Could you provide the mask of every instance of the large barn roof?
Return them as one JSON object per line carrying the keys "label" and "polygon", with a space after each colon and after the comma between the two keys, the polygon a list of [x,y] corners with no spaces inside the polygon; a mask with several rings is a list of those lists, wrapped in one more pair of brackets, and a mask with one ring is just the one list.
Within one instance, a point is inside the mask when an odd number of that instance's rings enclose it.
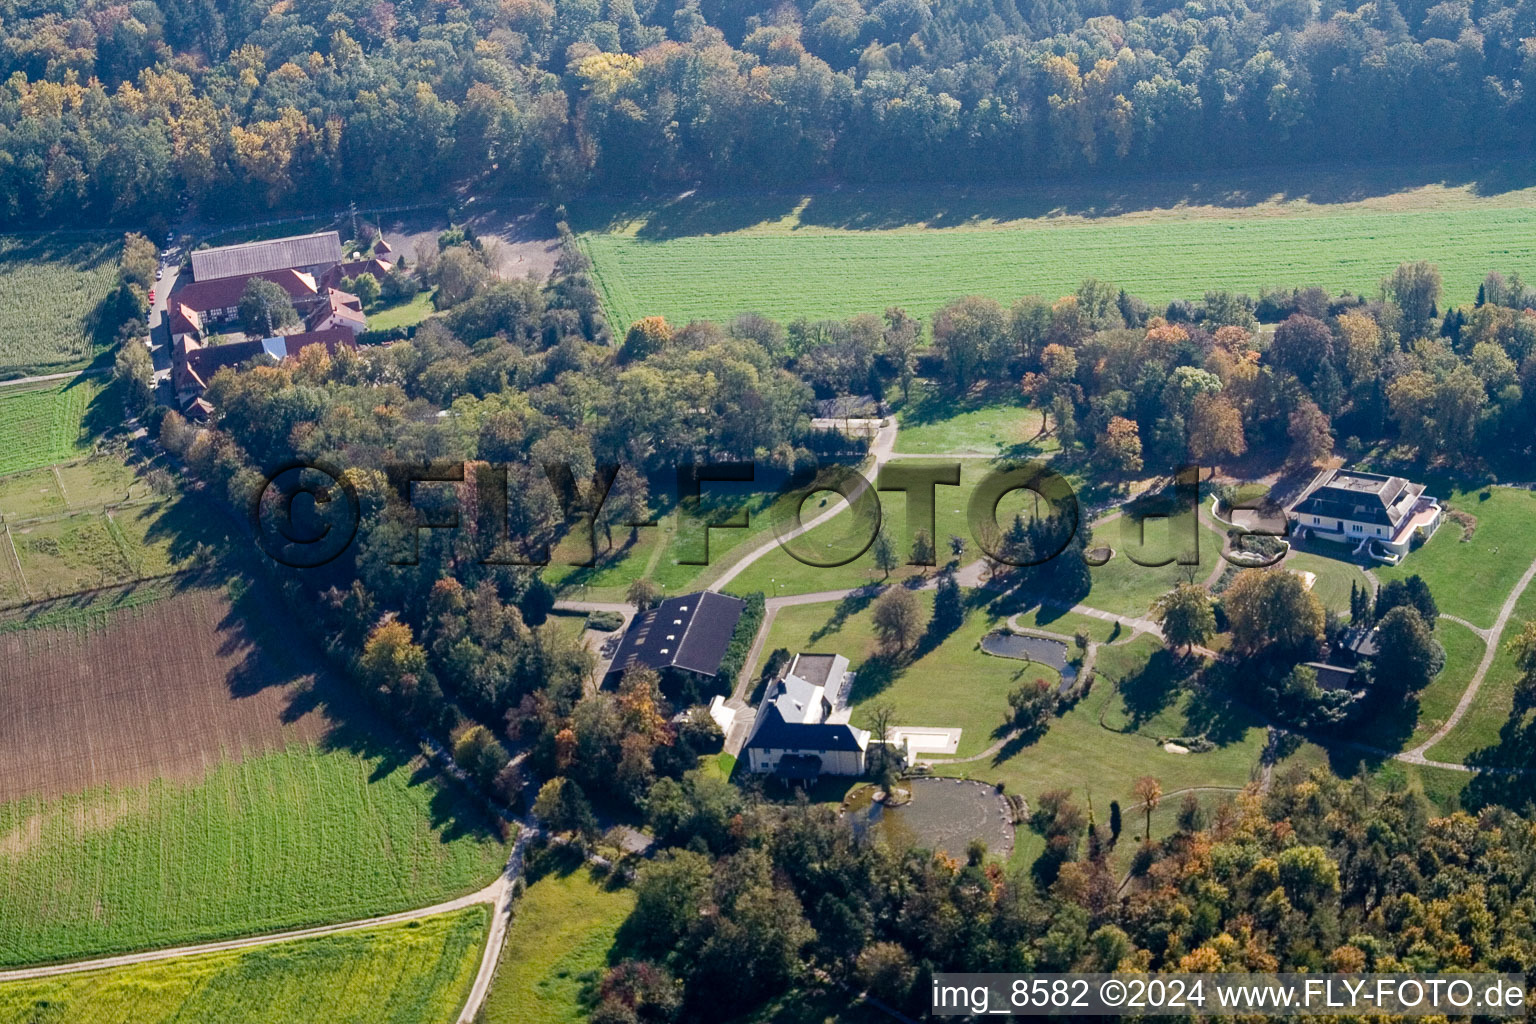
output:
{"label": "large barn roof", "polygon": [[621,672],[638,664],[655,669],[678,668],[706,676],[716,675],[745,606],[745,601],[710,591],[705,591],[667,599],[653,609],[638,616],[624,636],[609,672]]}
{"label": "large barn roof", "polygon": [[341,262],[342,254],[337,231],[326,231],[312,234],[245,243],[194,251],[191,255],[193,278],[199,282],[293,268],[301,268]]}

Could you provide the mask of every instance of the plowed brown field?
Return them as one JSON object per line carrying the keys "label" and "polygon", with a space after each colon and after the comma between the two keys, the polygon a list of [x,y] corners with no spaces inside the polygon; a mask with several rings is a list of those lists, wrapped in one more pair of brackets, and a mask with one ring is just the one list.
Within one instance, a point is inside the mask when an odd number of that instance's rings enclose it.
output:
{"label": "plowed brown field", "polygon": [[319,740],[328,726],[323,714],[296,706],[297,683],[315,679],[273,652],[274,644],[258,650],[252,631],[221,590],[201,588],[184,591],[140,607],[113,613],[98,627],[36,627],[0,633],[0,804],[25,795],[48,797],[101,785],[125,786],[160,778],[197,776],[229,757],[276,748],[294,740]]}

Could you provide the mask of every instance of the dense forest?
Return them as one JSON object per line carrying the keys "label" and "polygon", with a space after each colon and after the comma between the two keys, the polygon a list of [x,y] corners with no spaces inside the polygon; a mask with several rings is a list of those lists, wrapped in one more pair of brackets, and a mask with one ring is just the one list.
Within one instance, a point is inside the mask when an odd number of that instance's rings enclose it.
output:
{"label": "dense forest", "polygon": [[[1045,793],[1030,825],[1048,837],[1049,849],[1031,872],[1007,873],[977,842],[965,859],[859,841],[831,808],[804,805],[788,809],[746,798],[724,783],[690,775],[677,802],[700,840],[662,854],[639,870],[636,908],[619,935],[628,955],[595,986],[594,1024],[716,1020],[745,1011],[797,985],[845,983],[920,1016],[931,1004],[929,977],[939,971],[1404,972],[1526,970],[1536,954],[1532,920],[1536,859],[1529,823],[1501,809],[1436,817],[1420,794],[1319,774],[1281,778],[1268,794],[1247,793],[1209,820],[1192,794],[1179,806],[1177,832],[1160,842],[1140,837],[1135,813],[1112,829],[1066,791]],[[1114,848],[1135,847],[1131,873],[1125,880],[1109,863]]]}
{"label": "dense forest", "polygon": [[1132,0],[857,0],[749,4],[728,0],[558,0],[254,3],[247,0],[157,0],[15,3],[0,4],[0,218],[13,224],[124,221],[172,211],[182,193],[228,212],[278,205],[334,208],[347,199],[410,197],[468,177],[492,188],[563,197],[590,188],[899,179],[1022,180],[1097,167],[1170,169],[1528,149],[1536,105],[1536,5],[1530,0],[1383,0],[1154,3]]}

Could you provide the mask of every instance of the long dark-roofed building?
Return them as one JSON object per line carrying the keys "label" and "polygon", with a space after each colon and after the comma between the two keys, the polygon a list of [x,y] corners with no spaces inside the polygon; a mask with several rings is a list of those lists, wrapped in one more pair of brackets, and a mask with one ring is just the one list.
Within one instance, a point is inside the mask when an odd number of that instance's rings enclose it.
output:
{"label": "long dark-roofed building", "polygon": [[708,590],[666,599],[654,608],[637,616],[624,636],[604,680],[604,685],[614,685],[626,669],[637,666],[649,667],[663,674],[684,673],[711,680],[718,672],[747,602]]}

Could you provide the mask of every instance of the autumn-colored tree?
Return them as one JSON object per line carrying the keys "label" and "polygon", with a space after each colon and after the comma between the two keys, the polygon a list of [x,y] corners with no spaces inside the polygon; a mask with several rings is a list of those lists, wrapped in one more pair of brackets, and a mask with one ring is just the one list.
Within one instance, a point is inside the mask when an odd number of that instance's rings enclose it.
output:
{"label": "autumn-colored tree", "polygon": [[1322,363],[1333,359],[1335,338],[1328,324],[1315,318],[1298,313],[1292,315],[1275,329],[1268,352],[1268,359],[1275,364],[1291,371],[1304,380],[1310,380]]}
{"label": "autumn-colored tree", "polygon": [[673,329],[663,316],[649,316],[633,322],[626,335],[623,347],[623,356],[629,360],[642,360],[666,349],[672,341],[674,336]]}
{"label": "autumn-colored tree", "polygon": [[1094,458],[1102,467],[1113,473],[1128,475],[1139,473],[1143,469],[1142,446],[1137,422],[1124,417],[1116,416],[1111,418],[1095,443]]}
{"label": "autumn-colored tree", "polygon": [[1288,434],[1291,444],[1288,459],[1293,465],[1302,466],[1313,465],[1332,454],[1334,439],[1329,419],[1314,402],[1308,399],[1301,399],[1289,417]]}
{"label": "autumn-colored tree", "polygon": [[1231,628],[1235,648],[1242,652],[1253,652],[1266,648],[1305,653],[1322,641],[1324,623],[1324,611],[1317,597],[1310,592],[1298,574],[1282,569],[1248,569],[1240,572],[1222,596],[1222,603]]}
{"label": "autumn-colored tree", "polygon": [[1247,449],[1241,415],[1229,400],[1221,394],[1199,394],[1194,398],[1187,424],[1189,453],[1196,463],[1219,462],[1242,455]]}
{"label": "autumn-colored tree", "polygon": [[1144,776],[1137,779],[1133,787],[1133,792],[1141,802],[1144,810],[1146,824],[1144,838],[1144,842],[1149,844],[1151,840],[1151,831],[1150,822],[1152,814],[1158,805],[1163,794],[1161,783],[1154,776]]}

